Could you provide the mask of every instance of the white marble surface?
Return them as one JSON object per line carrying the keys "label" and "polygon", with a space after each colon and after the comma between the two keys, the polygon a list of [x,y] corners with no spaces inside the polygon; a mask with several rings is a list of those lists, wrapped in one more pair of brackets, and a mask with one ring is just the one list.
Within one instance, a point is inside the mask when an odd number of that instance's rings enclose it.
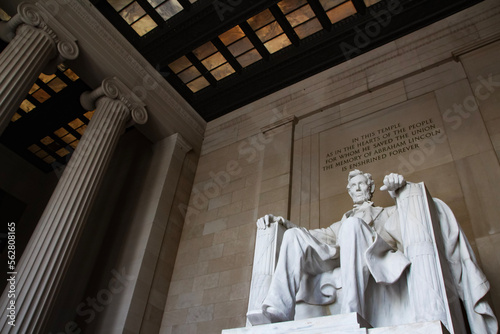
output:
{"label": "white marble surface", "polygon": [[318,334],[323,333],[367,333],[367,327],[371,327],[358,313],[350,313],[348,314],[336,315],[292,321],[262,325],[250,327],[223,330],[222,334],[266,334],[271,333],[275,334],[296,333]]}
{"label": "white marble surface", "polygon": [[440,321],[424,322],[388,327],[372,328],[356,313],[350,313],[341,315],[329,316],[279,323],[262,325],[251,327],[228,329],[222,331],[222,334],[290,334],[298,333],[317,334],[339,334],[343,333],[348,334],[354,333],[377,334],[450,334]]}

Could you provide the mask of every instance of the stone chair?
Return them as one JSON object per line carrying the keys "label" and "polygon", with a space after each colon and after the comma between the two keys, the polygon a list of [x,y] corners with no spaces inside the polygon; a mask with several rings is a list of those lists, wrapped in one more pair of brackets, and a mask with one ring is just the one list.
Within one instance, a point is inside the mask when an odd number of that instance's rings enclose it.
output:
{"label": "stone chair", "polygon": [[[423,183],[410,183],[398,193],[396,201],[401,228],[404,253],[411,263],[410,267],[396,283],[389,285],[378,284],[372,279],[366,290],[365,319],[374,327],[394,326],[409,323],[433,321],[441,321],[450,333],[465,334],[467,325],[462,310],[461,300],[464,294],[456,279],[461,275],[460,270],[477,271],[481,274],[473,273],[476,277],[484,278],[475,264],[475,260],[469,245],[448,207],[443,202],[431,197]],[[247,326],[269,322],[262,313],[262,303],[267,294],[279,253],[281,242],[285,229],[281,224],[272,224],[269,228],[257,231],[253,269],[247,317]],[[339,314],[342,295],[342,288],[338,272],[342,268],[336,268],[333,273],[328,273],[331,281],[319,286],[301,285],[297,297],[295,320],[323,316]],[[312,291],[304,291],[303,286],[308,286],[304,290],[321,289],[322,294],[331,297],[327,305],[311,305],[306,302],[307,296]],[[464,265],[463,260],[460,268],[455,267],[457,256],[463,256],[462,252],[467,253],[471,263]],[[467,293],[466,298],[475,300],[473,305],[477,305],[487,292],[489,287],[484,291],[476,292],[480,294],[472,297]],[[464,303],[470,322],[477,322],[477,315]],[[443,222],[442,216],[452,219],[455,223]]]}

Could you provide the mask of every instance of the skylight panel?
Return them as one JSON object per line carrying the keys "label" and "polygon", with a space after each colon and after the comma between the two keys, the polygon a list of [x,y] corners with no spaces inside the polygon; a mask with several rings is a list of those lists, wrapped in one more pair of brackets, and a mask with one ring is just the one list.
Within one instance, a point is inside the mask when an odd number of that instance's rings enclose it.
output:
{"label": "skylight panel", "polygon": [[292,44],[291,43],[291,42],[285,34],[282,34],[277,37],[271,40],[266,43],[264,43],[265,46],[271,54],[276,52]]}
{"label": "skylight panel", "polygon": [[192,63],[188,60],[186,56],[184,56],[176,60],[168,65],[171,70],[176,74],[184,70],[190,66],[192,66]]}
{"label": "skylight panel", "polygon": [[120,11],[132,2],[134,0],[108,0],[108,3],[118,12]]}
{"label": "skylight panel", "polygon": [[325,11],[327,11],[347,1],[345,0],[320,0],[320,2]]}
{"label": "skylight panel", "polygon": [[89,120],[91,120],[92,116],[93,117],[95,110],[91,111],[89,111],[84,114],[85,117]]}
{"label": "skylight panel", "polygon": [[256,31],[266,25],[276,20],[268,8],[260,13],[251,18],[247,21],[254,31]]}
{"label": "skylight panel", "polygon": [[209,70],[215,69],[215,68],[220,66],[227,62],[227,61],[220,52],[218,52],[206,58],[201,61],[204,66]]}
{"label": "skylight panel", "polygon": [[366,6],[367,7],[371,6],[381,1],[382,0],[364,0],[364,2]]}
{"label": "skylight panel", "polygon": [[220,35],[219,38],[226,46],[228,46],[245,37],[245,34],[239,26],[236,26]]}
{"label": "skylight panel", "polygon": [[136,32],[139,36],[143,36],[149,32],[150,31],[157,27],[157,26],[156,22],[148,15],[146,15],[140,19],[130,26],[136,31]]}
{"label": "skylight panel", "polygon": [[193,93],[195,93],[209,86],[210,84],[206,78],[202,76],[188,83],[187,85]]}
{"label": "skylight panel", "polygon": [[63,72],[67,77],[73,81],[75,81],[79,79],[79,76],[74,73],[71,69],[68,69]]}
{"label": "skylight panel", "polygon": [[235,71],[233,67],[228,63],[227,62],[222,65],[219,66],[211,71],[212,75],[214,76],[216,80],[220,80],[234,73],[235,73]]}
{"label": "skylight panel", "polygon": [[39,78],[42,82],[47,83],[49,82],[57,76],[55,74],[49,75],[47,75],[43,73],[42,72],[39,76]]}
{"label": "skylight panel", "polygon": [[356,9],[351,1],[348,1],[341,4],[334,8],[333,8],[326,12],[328,16],[333,24],[342,20],[356,13]]}
{"label": "skylight panel", "polygon": [[[193,93],[198,91],[208,86],[209,86],[209,82],[204,78],[196,67],[189,60],[186,56],[183,56],[168,65],[169,67],[179,78]],[[198,48],[198,54],[205,54],[209,53],[210,48],[209,46],[204,48]]]}
{"label": "skylight panel", "polygon": [[208,71],[213,75],[216,80],[220,80],[235,72],[234,68],[228,63],[226,58],[222,55],[212,42],[208,42],[192,51],[193,53]]}
{"label": "skylight panel", "polygon": [[255,48],[247,52],[236,58],[243,68],[244,68],[262,59],[262,57],[256,49]]}
{"label": "skylight panel", "polygon": [[24,112],[29,113],[31,111],[36,108],[36,106],[32,104],[29,100],[25,99],[21,104],[20,107]]}
{"label": "skylight panel", "polygon": [[178,77],[185,83],[187,83],[201,76],[201,74],[195,66],[190,66],[190,67],[183,71],[178,74]]}
{"label": "skylight panel", "polygon": [[87,125],[85,124],[75,130],[77,131],[80,135],[83,135],[87,127]]}
{"label": "skylight panel", "polygon": [[231,53],[236,59],[243,68],[248,66],[253,63],[262,59],[261,55],[257,51],[252,43],[248,38],[243,31],[239,26],[236,26],[224,33],[219,36],[220,39]]}
{"label": "skylight panel", "polygon": [[305,5],[307,6],[303,6],[296,10],[285,15],[287,19],[293,28],[315,17],[315,15],[313,11],[309,5]]}
{"label": "skylight panel", "polygon": [[157,27],[156,22],[149,16],[141,5],[137,1],[125,0],[107,0],[108,2],[118,13],[131,27],[139,36],[143,36],[153,29]]}
{"label": "skylight panel", "polygon": [[28,93],[29,94],[31,95],[32,94],[37,90],[40,88],[36,83],[34,84],[33,85]]}
{"label": "skylight panel", "polygon": [[71,152],[67,150],[67,149],[63,147],[56,151],[56,154],[60,156],[61,157],[63,157],[69,154]]}
{"label": "skylight panel", "polygon": [[54,135],[55,133],[58,137],[62,137],[65,136],[68,132],[67,130],[62,127],[61,128],[55,131],[54,130]]}
{"label": "skylight panel", "polygon": [[8,15],[5,11],[0,8],[0,20],[5,21],[9,21],[11,19],[10,15]]}
{"label": "skylight panel", "polygon": [[307,37],[323,29],[320,22],[316,17],[314,12],[308,3],[304,0],[285,0],[278,3],[278,5],[292,27],[300,39]]}
{"label": "skylight panel", "polygon": [[47,85],[56,93],[58,93],[66,87],[68,86],[59,78],[57,77],[56,77],[47,83]]}
{"label": "skylight panel", "polygon": [[295,31],[299,37],[301,39],[305,38],[323,29],[320,22],[317,18],[308,21],[294,28]]}
{"label": "skylight panel", "polygon": [[77,138],[73,135],[69,133],[65,136],[61,138],[65,143],[69,144],[76,140]]}
{"label": "skylight panel", "polygon": [[232,44],[228,45],[226,45],[228,49],[234,57],[237,57],[246,52],[252,49],[254,49],[254,47],[250,40],[246,37]]}
{"label": "skylight panel", "polygon": [[307,4],[307,0],[283,0],[278,3],[278,5],[282,12],[286,15],[291,12]]}
{"label": "skylight panel", "polygon": [[[168,0],[154,9],[160,14],[162,18],[166,21],[177,14],[183,10],[183,8],[181,4],[176,0]],[[157,2],[159,1],[154,1]]]}
{"label": "skylight panel", "polygon": [[286,35],[281,27],[275,19],[271,12],[268,9],[264,11],[251,18],[247,21],[261,41],[270,53],[274,53],[292,44]]}
{"label": "skylight panel", "polygon": [[208,42],[197,48],[192,51],[195,56],[201,61],[217,52],[218,51],[216,47],[210,42]]}
{"label": "skylight panel", "polygon": [[137,21],[146,14],[145,10],[135,1],[123,10],[119,12],[120,16],[130,25]]}
{"label": "skylight panel", "polygon": [[84,125],[84,121],[83,123],[79,118],[77,118],[67,124],[71,127],[71,128],[76,129],[83,125]]}
{"label": "skylight panel", "polygon": [[38,102],[43,103],[51,97],[46,91],[40,88],[38,90],[31,94]]}
{"label": "skylight panel", "polygon": [[11,119],[12,122],[14,122],[21,118],[21,115],[20,115],[16,112]]}

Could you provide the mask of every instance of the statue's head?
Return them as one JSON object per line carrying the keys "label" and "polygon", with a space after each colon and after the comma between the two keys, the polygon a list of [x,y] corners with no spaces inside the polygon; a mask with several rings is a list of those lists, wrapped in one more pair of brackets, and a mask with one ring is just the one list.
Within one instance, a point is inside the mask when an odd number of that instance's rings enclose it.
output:
{"label": "statue's head", "polygon": [[362,171],[355,169],[349,173],[348,178],[348,182],[347,189],[349,194],[353,200],[354,204],[360,204],[367,201],[370,201],[375,189],[375,185],[373,180],[371,174],[367,173],[363,173]]}

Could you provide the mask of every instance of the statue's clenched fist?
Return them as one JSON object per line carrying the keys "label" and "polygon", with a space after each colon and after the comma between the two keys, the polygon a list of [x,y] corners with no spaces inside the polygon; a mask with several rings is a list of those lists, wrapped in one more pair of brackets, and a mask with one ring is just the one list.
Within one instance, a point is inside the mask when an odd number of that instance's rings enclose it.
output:
{"label": "statue's clenched fist", "polygon": [[388,190],[389,194],[393,197],[395,197],[395,195],[396,191],[406,185],[406,182],[403,176],[399,174],[393,173],[390,174],[385,176],[383,181],[384,185],[379,189],[382,191]]}
{"label": "statue's clenched fist", "polygon": [[257,221],[257,228],[262,230],[267,228],[268,227],[273,223],[277,223],[281,224],[288,229],[288,228],[295,227],[295,225],[290,222],[286,219],[281,216],[275,216],[271,214],[268,214],[263,217],[259,218]]}

